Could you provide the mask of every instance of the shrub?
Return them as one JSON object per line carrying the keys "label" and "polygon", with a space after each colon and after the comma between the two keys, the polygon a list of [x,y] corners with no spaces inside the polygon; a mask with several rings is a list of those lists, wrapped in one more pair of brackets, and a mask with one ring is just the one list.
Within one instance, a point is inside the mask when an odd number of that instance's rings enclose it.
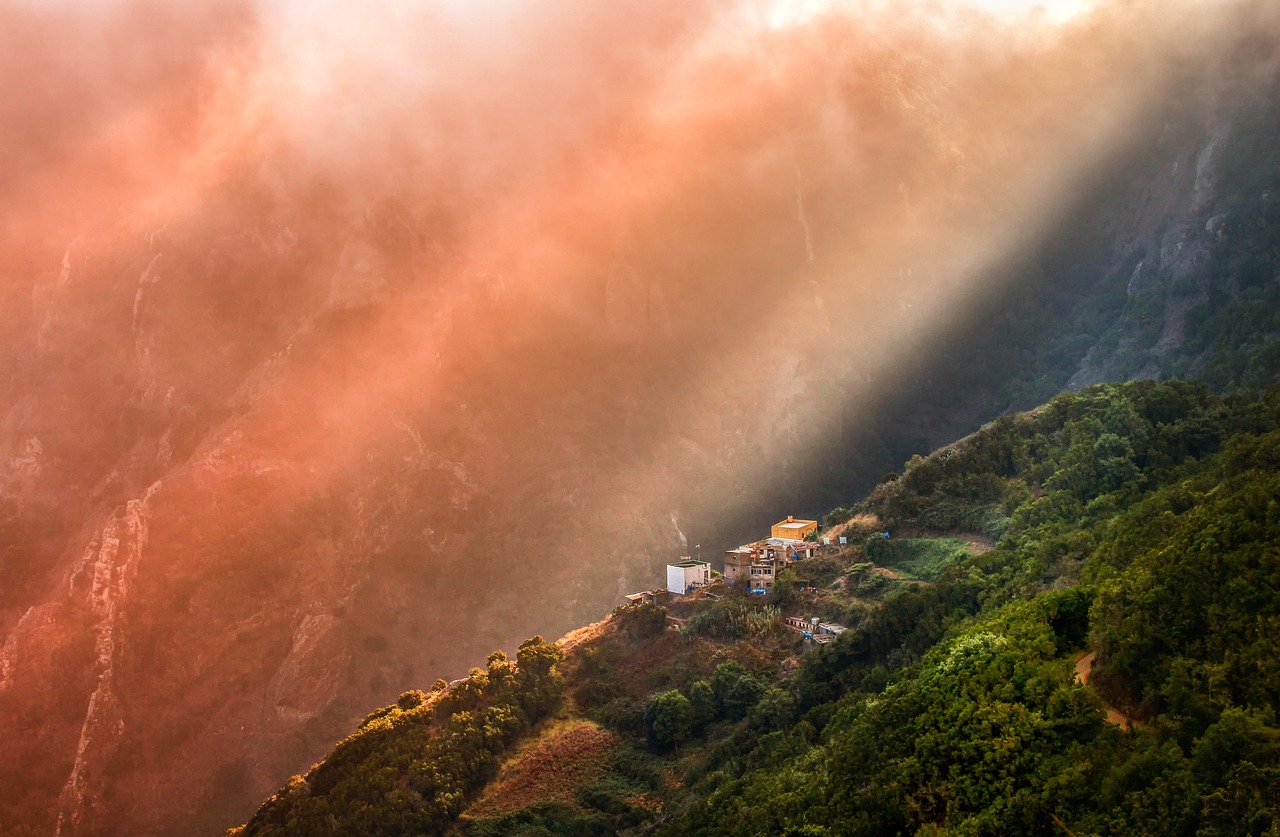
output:
{"label": "shrub", "polygon": [[406,711],[420,706],[425,700],[427,696],[425,693],[419,690],[409,690],[402,693],[397,700],[397,706],[402,710]]}
{"label": "shrub", "polygon": [[646,602],[646,603],[622,605],[614,610],[613,617],[621,630],[634,640],[656,638],[665,630],[667,621],[667,612],[665,608]]}

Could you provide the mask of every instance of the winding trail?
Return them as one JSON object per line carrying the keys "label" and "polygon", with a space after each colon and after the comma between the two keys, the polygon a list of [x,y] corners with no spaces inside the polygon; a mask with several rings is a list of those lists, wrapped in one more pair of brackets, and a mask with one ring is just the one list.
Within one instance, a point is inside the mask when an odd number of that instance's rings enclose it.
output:
{"label": "winding trail", "polygon": [[[1094,664],[1097,656],[1096,652],[1090,652],[1077,659],[1075,667],[1076,679],[1083,685],[1088,686]],[[1118,726],[1129,728],[1136,727],[1134,720],[1104,700],[1103,705],[1106,711],[1106,722]]]}

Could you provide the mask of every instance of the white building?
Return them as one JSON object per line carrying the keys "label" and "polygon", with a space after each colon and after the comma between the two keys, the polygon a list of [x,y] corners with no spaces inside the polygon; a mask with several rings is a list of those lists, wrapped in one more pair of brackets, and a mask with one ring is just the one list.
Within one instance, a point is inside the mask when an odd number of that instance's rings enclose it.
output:
{"label": "white building", "polygon": [[685,560],[680,562],[667,565],[668,590],[673,593],[684,594],[694,589],[708,585],[711,580],[711,567],[709,562],[690,560]]}

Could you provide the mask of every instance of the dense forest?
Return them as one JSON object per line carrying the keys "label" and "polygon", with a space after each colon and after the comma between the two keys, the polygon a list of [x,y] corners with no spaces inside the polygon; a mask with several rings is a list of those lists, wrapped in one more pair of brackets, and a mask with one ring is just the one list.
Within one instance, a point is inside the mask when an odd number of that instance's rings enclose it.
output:
{"label": "dense forest", "polygon": [[[464,680],[413,693],[372,715],[325,760],[277,792],[237,834],[563,834],[1266,835],[1280,829],[1280,390],[1222,397],[1199,385],[1173,381],[1102,385],[1059,396],[1034,411],[1007,416],[885,478],[863,502],[830,513],[823,525],[850,541],[787,571],[793,584],[764,599],[722,586],[714,598],[620,607],[611,618],[549,645],[536,638],[522,645],[514,665],[499,652]],[[849,629],[828,645],[816,645],[781,624],[788,613],[842,620]]]}

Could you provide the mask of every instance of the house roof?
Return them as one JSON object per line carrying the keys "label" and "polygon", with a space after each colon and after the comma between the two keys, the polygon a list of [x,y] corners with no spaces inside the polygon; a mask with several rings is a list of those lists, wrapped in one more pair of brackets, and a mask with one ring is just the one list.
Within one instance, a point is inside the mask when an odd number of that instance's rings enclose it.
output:
{"label": "house roof", "polygon": [[816,525],[816,521],[791,521],[789,522],[782,522],[776,525],[780,528],[796,529],[805,528],[811,525]]}
{"label": "house roof", "polygon": [[668,565],[669,567],[682,568],[689,568],[703,566],[710,566],[710,563],[706,561],[687,560],[682,562],[674,563]]}

